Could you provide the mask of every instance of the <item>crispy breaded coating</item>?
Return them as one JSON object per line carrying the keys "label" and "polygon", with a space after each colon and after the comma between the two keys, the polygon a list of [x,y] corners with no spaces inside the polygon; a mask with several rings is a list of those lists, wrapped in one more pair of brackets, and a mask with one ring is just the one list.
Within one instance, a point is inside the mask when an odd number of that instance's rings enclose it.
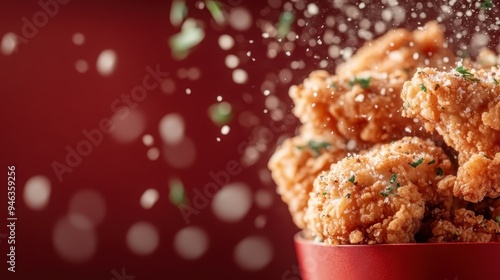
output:
{"label": "crispy breaded coating", "polygon": [[336,72],[339,76],[348,77],[356,76],[360,73],[366,71],[373,71],[381,73],[390,73],[399,70],[405,71],[411,76],[415,72],[416,68],[426,66],[442,68],[454,62],[455,57],[452,50],[448,48],[443,32],[440,26],[436,22],[432,21],[424,25],[423,28],[411,32],[406,29],[394,29],[389,31],[384,35],[372,41],[368,42],[356,52],[354,56],[342,64],[338,66]]}
{"label": "crispy breaded coating", "polygon": [[500,175],[497,171],[500,166],[500,109],[500,86],[495,82],[500,76],[500,70],[496,68],[486,71],[481,69],[477,71],[459,68],[450,72],[441,72],[431,68],[421,68],[411,80],[405,83],[401,96],[404,102],[403,115],[410,118],[416,117],[425,122],[425,128],[430,131],[435,130],[442,135],[446,144],[458,152],[459,167],[456,179],[453,183],[453,191],[455,196],[463,198],[468,201],[475,202],[481,201],[486,195],[493,198],[500,196]]}
{"label": "crispy breaded coating", "polygon": [[500,242],[500,224],[494,220],[486,219],[481,215],[477,215],[472,211],[462,208],[454,211],[435,209],[432,214],[434,220],[430,226],[432,234],[428,241],[431,242]]}
{"label": "crispy breaded coating", "polygon": [[406,137],[393,143],[377,146],[363,154],[345,158],[332,165],[328,172],[321,173],[315,181],[304,219],[307,224],[307,228],[318,238],[323,239],[326,244],[369,244],[415,242],[414,235],[419,230],[421,221],[424,216],[426,203],[436,204],[448,199],[445,192],[441,193],[437,187],[437,183],[452,171],[451,163],[445,153],[431,141],[417,138]]}
{"label": "crispy breaded coating", "polygon": [[330,76],[326,71],[313,71],[302,85],[291,87],[289,93],[295,104],[293,112],[304,123],[308,123],[318,134],[327,133],[331,131],[345,138],[355,140],[359,146],[369,147],[375,143],[381,143],[407,136],[420,135],[429,136],[422,127],[421,123],[401,116],[402,101],[400,95],[403,83],[409,78],[404,71],[396,71],[390,74],[374,72],[366,72],[355,78],[341,78],[337,76]]}
{"label": "crispy breaded coating", "polygon": [[281,196],[283,201],[287,203],[294,222],[300,228],[304,228],[303,216],[309,197],[309,193],[312,189],[312,184],[314,180],[320,172],[329,169],[331,164],[338,161],[346,155],[345,145],[342,139],[332,134],[320,136],[309,134],[307,127],[302,127],[300,135],[292,138],[286,139],[275,151],[268,164],[273,179],[277,185],[277,191]]}

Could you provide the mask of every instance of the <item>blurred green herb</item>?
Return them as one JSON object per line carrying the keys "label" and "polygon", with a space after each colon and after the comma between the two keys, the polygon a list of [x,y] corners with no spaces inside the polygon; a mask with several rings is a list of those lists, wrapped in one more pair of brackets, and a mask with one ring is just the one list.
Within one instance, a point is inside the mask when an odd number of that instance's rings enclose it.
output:
{"label": "blurred green herb", "polygon": [[444,172],[443,174],[443,171],[441,167],[438,167],[436,170],[436,175],[441,176],[443,176]]}
{"label": "blurred green herb", "polygon": [[397,174],[392,174],[389,181],[391,183],[389,184],[394,184],[397,178]]}
{"label": "blurred green herb", "polygon": [[313,140],[309,140],[306,146],[298,146],[297,148],[300,150],[307,148],[313,151],[313,155],[316,157],[320,155],[322,150],[327,148],[331,146],[330,145],[329,143],[324,141],[320,142],[315,141]]}
{"label": "blurred green herb", "polygon": [[294,22],[295,18],[295,13],[292,11],[285,11],[281,13],[279,20],[276,26],[277,33],[277,37],[278,39],[282,39],[286,37],[289,33],[291,29],[292,23]]}
{"label": "blurred green herb", "polygon": [[208,114],[211,120],[217,125],[222,126],[232,120],[233,116],[232,109],[230,103],[224,102],[219,102],[221,103],[216,103],[210,106],[208,110]]}
{"label": "blurred green herb", "polygon": [[428,162],[428,165],[434,164],[435,162],[435,161],[433,158],[432,160]]}
{"label": "blurred green herb", "polygon": [[423,163],[424,159],[422,158],[421,158],[416,161],[412,163],[410,163],[411,166],[415,168]]}
{"label": "blurred green herb", "polygon": [[187,199],[186,194],[183,183],[178,179],[172,179],[170,180],[169,181],[169,190],[170,188],[169,196],[171,203],[176,206],[179,206],[183,204],[186,204],[188,200]]}
{"label": "blurred green herb", "polygon": [[350,182],[354,184],[355,182],[355,175],[354,174],[347,180]]}
{"label": "blurred green herb", "polygon": [[199,44],[205,37],[205,33],[203,29],[197,26],[196,20],[191,19],[187,19],[183,24],[180,32],[171,36],[169,40],[169,43],[173,57],[177,59],[183,59],[187,57],[190,52],[192,48]]}
{"label": "blurred green herb", "polygon": [[493,78],[493,81],[495,85],[498,85],[499,83],[497,79],[495,78]]}
{"label": "blurred green herb", "polygon": [[460,66],[455,69],[455,70],[462,75],[462,77],[466,79],[474,82],[478,82],[480,80],[476,78],[474,78],[474,74],[468,71],[470,70],[462,67],[464,66]]}
{"label": "blurred green herb", "polygon": [[481,2],[480,7],[481,9],[485,9],[492,8],[493,6],[493,4],[491,0],[485,0]]}
{"label": "blurred green herb", "polygon": [[184,0],[174,0],[172,3],[170,13],[170,22],[175,26],[180,26],[180,25],[183,21],[187,15],[188,11],[188,9],[186,5]]}
{"label": "blurred green herb", "polygon": [[392,186],[388,186],[385,190],[379,193],[382,196],[387,197],[391,194],[392,190]]}
{"label": "blurred green herb", "polygon": [[425,92],[426,93],[427,93],[427,89],[422,83],[421,86],[421,90]]}
{"label": "blurred green herb", "polygon": [[222,4],[220,2],[211,0],[205,0],[205,3],[207,8],[211,14],[214,20],[220,25],[224,24],[225,22],[225,18],[221,8]]}
{"label": "blurred green herb", "polygon": [[364,89],[368,88],[370,86],[371,78],[372,77],[367,77],[369,78],[354,78],[350,81],[349,82],[349,86],[353,87],[356,84],[358,84]]}

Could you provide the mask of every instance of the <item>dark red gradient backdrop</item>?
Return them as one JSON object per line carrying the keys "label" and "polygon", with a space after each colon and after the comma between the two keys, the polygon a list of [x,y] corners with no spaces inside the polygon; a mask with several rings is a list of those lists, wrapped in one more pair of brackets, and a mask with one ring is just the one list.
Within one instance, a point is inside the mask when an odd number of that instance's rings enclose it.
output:
{"label": "dark red gradient backdrop", "polygon": [[[253,204],[245,218],[235,223],[225,223],[216,218],[209,207],[191,217],[191,224],[205,229],[209,237],[209,249],[199,260],[189,261],[180,258],[173,249],[174,234],[186,226],[179,210],[169,202],[168,180],[172,177],[180,178],[186,187],[189,198],[193,197],[192,188],[201,188],[210,181],[209,172],[223,170],[228,160],[240,160],[241,156],[237,149],[237,145],[248,140],[253,130],[238,125],[237,116],[244,111],[252,111],[265,127],[271,120],[264,112],[264,97],[259,88],[267,73],[275,73],[289,65],[290,59],[284,55],[272,62],[265,58],[266,49],[259,29],[255,27],[255,19],[266,5],[265,1],[242,1],[241,6],[249,10],[254,18],[252,29],[239,33],[229,27],[218,27],[206,10],[190,9],[189,16],[203,20],[206,24],[206,37],[187,59],[178,61],[172,58],[167,39],[180,30],[169,23],[170,1],[87,1],[73,0],[60,7],[60,11],[26,44],[19,44],[18,51],[8,56],[0,55],[0,122],[2,130],[0,139],[1,233],[5,233],[7,165],[16,165],[17,181],[16,274],[7,273],[6,257],[7,249],[4,239],[0,245],[0,266],[2,279],[113,279],[112,269],[126,268],[127,273],[141,279],[278,279],[296,263],[292,237],[296,231],[285,206],[276,195],[270,209],[260,209]],[[152,162],[146,156],[147,149],[139,139],[129,144],[120,144],[106,134],[102,143],[71,173],[65,173],[60,184],[50,164],[54,161],[64,162],[67,144],[73,147],[84,138],[81,131],[97,128],[101,118],[111,118],[110,103],[141,83],[147,65],[159,67],[174,78],[179,68],[199,67],[202,76],[196,81],[176,79],[176,91],[168,96],[157,87],[138,107],[147,120],[144,134],[151,134],[159,143],[158,122],[166,113],[180,113],[186,122],[185,134],[195,141],[197,153],[195,164],[183,169],[170,167],[162,157]],[[52,235],[55,224],[68,211],[68,201],[79,189],[98,190],[105,198],[107,209],[105,219],[97,228],[98,247],[94,257],[88,262],[77,264],[65,261],[54,250]],[[251,235],[265,236],[271,242],[274,254],[271,262],[262,271],[250,272],[238,267],[233,260],[233,249],[241,239]],[[30,19],[40,8],[36,1],[9,1],[0,3],[0,37],[9,32],[22,35],[23,17]],[[137,221],[146,221],[156,226],[160,237],[159,246],[153,254],[144,257],[135,255],[127,247],[125,238],[128,228]],[[46,175],[53,184],[48,206],[39,212],[25,207],[22,194],[25,181],[35,175]],[[220,129],[208,118],[207,109],[219,95],[232,105],[236,116],[230,123],[231,131],[227,136],[220,136]],[[251,51],[257,62],[244,66],[250,75],[246,84],[238,85],[232,82],[231,72],[224,64],[225,55]],[[259,180],[258,171],[265,167],[272,144],[255,165],[245,169],[231,181],[246,182],[252,190],[265,189],[274,193],[274,185]],[[95,67],[97,57],[103,49],[113,49],[117,54],[116,70],[108,77],[100,76]],[[146,188],[157,188],[161,197],[152,209],[144,210],[139,203],[139,198]],[[217,40],[221,34],[230,34],[238,40],[231,51],[221,51]],[[77,73],[74,64],[79,59],[87,60],[90,68],[86,73]],[[85,43],[77,47],[71,40],[76,31],[85,35]],[[265,215],[268,221],[263,228],[256,228],[253,221],[257,215]],[[287,86],[277,85],[276,94],[287,102]],[[281,11],[273,9],[267,17],[276,21]],[[251,94],[253,101],[243,102],[243,93]],[[300,80],[305,75],[297,72],[295,81]],[[285,129],[282,133],[294,131],[294,126]],[[189,96],[183,91],[189,87],[192,92]],[[282,134],[276,133],[273,142]],[[220,144],[215,138],[222,137]]]}

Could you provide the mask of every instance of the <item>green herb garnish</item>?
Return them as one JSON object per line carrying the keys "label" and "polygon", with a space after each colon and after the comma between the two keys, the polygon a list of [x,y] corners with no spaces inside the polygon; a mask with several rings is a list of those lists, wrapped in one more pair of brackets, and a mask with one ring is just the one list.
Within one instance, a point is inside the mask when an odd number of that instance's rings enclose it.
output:
{"label": "green herb garnish", "polygon": [[365,89],[369,87],[371,81],[371,77],[367,77],[369,78],[356,78],[352,79],[349,83],[349,86],[353,87],[355,84],[359,84],[363,89]]}
{"label": "green herb garnish", "polygon": [[391,184],[394,184],[397,178],[397,174],[392,174],[389,181]]}
{"label": "green herb garnish", "polygon": [[292,11],[283,11],[280,16],[279,21],[276,26],[277,33],[277,37],[278,39],[282,39],[284,38],[290,33],[291,27],[294,21],[295,17],[295,13]]}
{"label": "green herb garnish", "polygon": [[427,93],[427,89],[422,83],[421,86],[421,90],[425,92],[426,93]]}
{"label": "green herb garnish", "polygon": [[435,162],[434,158],[433,160],[429,161],[428,164],[429,165],[436,163]]}
{"label": "green herb garnish", "polygon": [[495,85],[498,85],[499,83],[497,79],[495,78],[493,78],[493,81]]}
{"label": "green herb garnish", "polygon": [[379,193],[381,196],[388,197],[390,194],[392,190],[392,186],[388,186],[385,190]]}
{"label": "green herb garnish", "polygon": [[298,146],[297,148],[300,150],[307,148],[313,151],[313,155],[316,157],[320,155],[322,150],[327,148],[330,147],[330,143],[324,141],[320,142],[317,142],[313,140],[309,140],[306,146]]}
{"label": "green herb garnish", "polygon": [[444,172],[443,174],[443,171],[441,167],[438,167],[436,170],[436,175],[439,176],[443,176]]}
{"label": "green herb garnish", "polygon": [[480,80],[476,78],[474,78],[474,74],[470,73],[468,69],[464,68],[462,67],[464,66],[460,66],[455,69],[455,70],[462,75],[462,77],[466,79],[474,82],[478,82]]}
{"label": "green herb garnish", "polygon": [[500,216],[496,216],[495,221],[500,224]]}
{"label": "green herb garnish", "polygon": [[222,10],[221,7],[222,4],[220,2],[211,0],[205,0],[205,3],[207,8],[215,21],[220,25],[224,24],[225,20],[225,18]]}
{"label": "green herb garnish", "polygon": [[411,166],[415,168],[423,163],[424,159],[422,158],[421,158],[416,161],[412,163],[410,163]]}
{"label": "green herb garnish", "polygon": [[348,180],[349,182],[354,183],[355,183],[355,175],[352,175]]}
{"label": "green herb garnish", "polygon": [[324,196],[328,195],[327,194],[327,191],[325,191],[321,194]]}
{"label": "green herb garnish", "polygon": [[480,7],[481,9],[485,9],[492,8],[493,6],[493,4],[491,0],[485,0],[481,2]]}

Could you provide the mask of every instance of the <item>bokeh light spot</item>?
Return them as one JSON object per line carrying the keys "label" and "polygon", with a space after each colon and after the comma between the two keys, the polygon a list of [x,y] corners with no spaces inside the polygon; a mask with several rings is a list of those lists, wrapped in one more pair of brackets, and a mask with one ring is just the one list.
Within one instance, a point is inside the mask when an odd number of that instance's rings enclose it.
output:
{"label": "bokeh light spot", "polygon": [[98,57],[97,60],[96,66],[99,73],[104,76],[108,76],[112,74],[114,72],[116,64],[117,59],[117,55],[115,51],[110,49],[108,49],[101,52]]}
{"label": "bokeh light spot", "polygon": [[41,210],[47,206],[50,197],[51,191],[51,184],[49,179],[44,176],[38,175],[30,178],[25,184],[23,195],[24,195],[24,202],[30,209],[35,210]]}
{"label": "bokeh light spot", "polygon": [[90,260],[96,252],[97,246],[97,237],[94,230],[77,227],[71,223],[67,217],[59,219],[54,228],[52,237],[55,250],[61,258],[68,262],[77,263],[82,263]]}
{"label": "bokeh light spot", "polygon": [[234,254],[234,258],[237,265],[243,269],[251,271],[257,271],[262,269],[270,263],[272,259],[273,255],[273,249],[271,243],[266,239],[262,237],[256,236],[252,236],[244,239],[238,243],[235,249]]}
{"label": "bokeh light spot", "polygon": [[141,256],[149,255],[153,253],[157,248],[159,244],[159,234],[156,228],[151,224],[147,222],[137,222],[129,228],[126,237],[126,242],[130,250],[134,253]]}
{"label": "bokeh light spot", "polygon": [[233,183],[225,186],[216,194],[212,201],[212,210],[215,216],[221,220],[227,222],[236,222],[244,218],[250,209],[252,203],[251,194],[249,187],[242,183]]}
{"label": "bokeh light spot", "polygon": [[152,208],[158,200],[159,198],[159,194],[157,190],[155,189],[149,188],[151,189],[147,189],[142,195],[140,199],[140,203],[143,208],[148,209]]}
{"label": "bokeh light spot", "polygon": [[190,226],[185,228],[178,231],[174,238],[174,247],[176,252],[183,258],[187,260],[195,260],[201,257],[207,251],[209,244],[209,239],[205,231],[198,227],[194,226]]}

